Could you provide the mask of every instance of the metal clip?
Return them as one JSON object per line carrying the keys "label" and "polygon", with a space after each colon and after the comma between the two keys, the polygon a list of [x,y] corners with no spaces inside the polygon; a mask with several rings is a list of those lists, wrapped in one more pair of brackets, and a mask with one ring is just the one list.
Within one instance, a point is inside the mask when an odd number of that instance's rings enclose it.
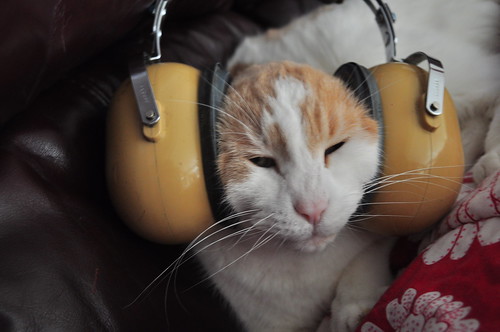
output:
{"label": "metal clip", "polygon": [[143,125],[150,127],[154,126],[159,121],[160,117],[153,90],[150,83],[144,61],[142,57],[135,58],[130,58],[129,65],[130,77],[139,112]]}
{"label": "metal clip", "polygon": [[157,0],[154,11],[155,15],[153,25],[152,32],[154,39],[151,54],[149,58],[149,62],[155,62],[160,60],[162,55],[161,54],[160,42],[162,34],[161,28],[163,19],[167,12],[166,7],[169,0]]}
{"label": "metal clip", "polygon": [[422,52],[417,52],[412,54],[402,61],[410,64],[417,65],[423,61],[428,61],[428,79],[425,103],[427,112],[435,116],[443,114],[443,104],[445,88],[445,82],[444,69],[442,63],[438,60],[429,56]]}
{"label": "metal clip", "polygon": [[386,51],[386,57],[388,62],[396,61],[396,48],[397,40],[394,29],[393,24],[396,20],[396,16],[394,12],[392,12],[388,4],[379,0],[375,0],[379,7],[378,10],[371,0],[363,0],[369,7],[375,15],[375,17],[383,38]]}

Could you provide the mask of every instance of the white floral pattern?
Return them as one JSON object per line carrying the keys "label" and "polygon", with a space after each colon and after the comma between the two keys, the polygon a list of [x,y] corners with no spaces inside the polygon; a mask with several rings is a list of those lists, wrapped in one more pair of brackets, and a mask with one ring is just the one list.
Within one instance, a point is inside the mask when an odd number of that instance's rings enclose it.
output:
{"label": "white floral pattern", "polygon": [[434,236],[439,238],[426,249],[422,257],[425,264],[430,265],[434,264],[449,255],[451,260],[458,260],[464,257],[476,238],[480,245],[485,246],[491,245],[500,242],[500,171],[486,180],[476,189],[468,188],[465,186],[460,199],[451,213],[445,218]]}
{"label": "white floral pattern", "polygon": [[451,260],[458,260],[464,257],[467,253],[474,240],[477,239],[482,246],[486,246],[500,242],[500,218],[492,218],[484,221],[466,224],[461,226],[439,238],[436,242],[429,246],[423,254],[422,258],[425,264],[430,265],[434,264],[444,258],[449,254]]}
{"label": "white floral pattern", "polygon": [[[439,332],[443,331],[452,332],[475,332],[479,327],[479,321],[471,318],[464,319],[471,312],[471,307],[464,307],[463,303],[459,301],[453,301],[453,295],[441,296],[440,292],[428,292],[421,295],[416,298],[417,292],[414,288],[408,288],[400,299],[402,300],[395,299],[388,304],[386,308],[386,317],[390,325],[394,331],[407,332]],[[361,328],[361,332],[384,332],[381,328],[370,322],[365,322]]]}

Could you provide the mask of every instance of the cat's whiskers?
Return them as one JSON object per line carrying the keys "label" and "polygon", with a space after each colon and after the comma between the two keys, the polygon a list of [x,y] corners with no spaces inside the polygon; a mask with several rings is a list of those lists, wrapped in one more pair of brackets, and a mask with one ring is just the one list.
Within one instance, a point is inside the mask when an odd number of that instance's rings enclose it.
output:
{"label": "cat's whiskers", "polygon": [[368,206],[381,205],[389,205],[408,204],[418,204],[424,202],[428,202],[437,201],[440,199],[429,199],[425,200],[405,201],[394,201],[374,202],[364,202],[357,205],[360,207]]}
{"label": "cat's whiskers", "polygon": [[[413,169],[403,172],[378,177],[377,179],[381,179],[394,177],[403,175],[407,174],[416,173],[423,174],[420,172],[427,171],[441,169],[445,169],[461,167],[464,165],[448,165],[446,166],[432,166]],[[429,174],[430,177],[433,174]]]}
{"label": "cat's whiskers", "polygon": [[[266,234],[270,232],[272,233],[273,237],[278,235],[278,233],[276,232],[272,232],[271,231],[275,226],[277,224],[272,224],[257,240],[251,248],[243,255],[246,256],[252,252],[253,251],[264,245],[270,241],[269,237],[267,238],[263,241],[261,241],[265,236]],[[274,214],[270,214],[270,215],[260,221],[267,219]]]}
{"label": "cat's whiskers", "polygon": [[[213,228],[225,223],[229,220],[238,218],[245,215],[255,212],[257,210],[248,210],[242,212],[236,213],[216,222],[209,227],[197,236],[183,251],[179,257],[172,262],[154,279],[143,290],[132,302],[125,306],[125,309],[133,305],[139,300],[148,294],[163,280],[168,277],[178,269],[182,263],[181,262],[185,257],[186,254],[199,243],[216,234],[224,231],[239,224],[247,223],[247,220],[239,221],[226,226],[212,233]],[[194,257],[194,255],[192,255],[185,259],[184,263]],[[205,234],[210,233],[209,236]]]}
{"label": "cat's whiskers", "polygon": [[358,213],[360,214],[354,213],[356,214],[351,215],[349,222],[345,225],[346,228],[351,231],[367,231],[365,230],[372,231],[360,222],[363,222],[361,221],[369,220],[373,218],[382,217],[391,217],[408,218],[412,218],[412,216],[392,214],[378,214],[362,213]]}
{"label": "cat's whiskers", "polygon": [[424,181],[425,177],[417,177],[413,178],[389,181],[382,183],[380,183],[378,187],[370,189],[365,193],[370,194],[375,192],[386,193],[390,192],[397,193],[411,193],[411,190],[380,190],[385,188],[390,187],[396,184],[404,183],[415,188],[419,188],[419,185],[431,185],[435,187],[441,188],[452,191],[457,192],[456,190],[453,190],[446,186],[430,182]]}
{"label": "cat's whiskers", "polygon": [[[279,233],[271,232],[275,224],[272,224],[256,241],[250,249],[232,261],[195,284],[187,289],[185,290],[187,291],[199,285],[204,282],[213,278],[214,276],[230,267],[246,257],[253,252],[258,249],[265,245],[276,237]],[[264,219],[270,218],[272,214],[258,221],[257,223],[261,222]]]}
{"label": "cat's whiskers", "polygon": [[[364,190],[367,194],[375,192],[394,184],[401,183],[406,183],[415,184],[420,183],[427,184],[451,190],[450,188],[443,184],[439,184],[434,182],[420,181],[426,179],[430,178],[439,179],[445,182],[449,182],[458,184],[462,184],[462,177],[458,177],[455,179],[451,177],[447,177],[433,174],[426,174],[421,172],[436,169],[460,167],[462,166],[442,166],[440,167],[430,167],[418,169],[411,170],[391,175],[379,177],[368,183],[364,186]],[[400,177],[407,177],[402,179],[396,179]]]}
{"label": "cat's whiskers", "polygon": [[[425,167],[418,169],[414,169],[399,173],[378,177],[364,185],[364,194],[383,193],[407,193],[410,191],[402,190],[389,190],[393,185],[403,183],[413,186],[429,185],[450,190],[454,190],[445,185],[446,182],[450,183],[454,183],[466,186],[468,185],[462,183],[462,177],[448,177],[432,174],[422,173],[426,171],[448,169],[459,167],[463,165],[450,165],[448,166],[437,166]],[[373,218],[382,217],[395,217],[404,218],[409,216],[386,214],[373,214],[367,212],[363,213],[355,213],[351,215],[349,223],[345,226],[349,228],[366,229],[360,222]],[[360,207],[367,207],[381,205],[412,204],[418,204],[436,201],[440,199],[418,199],[417,196],[415,200],[399,201],[373,202],[362,202],[357,205]],[[442,180],[443,184],[436,183],[431,181],[425,181],[430,178]]]}
{"label": "cat's whiskers", "polygon": [[[210,239],[210,237],[215,236],[219,233],[223,232],[231,228],[247,223],[253,219],[244,219],[226,226],[210,234],[205,237],[194,243],[184,250],[180,257],[176,260],[177,264],[172,268],[172,273],[176,273],[181,266],[183,264],[190,260],[200,253],[200,252],[205,251],[216,245],[233,237],[243,234],[242,236],[255,229],[255,224],[235,232],[231,232],[224,236],[208,243],[202,247],[198,249],[197,247]],[[184,257],[189,252],[195,248],[197,248],[196,251],[191,253],[188,257]],[[237,239],[236,243],[239,241]]]}
{"label": "cat's whiskers", "polygon": [[348,222],[345,226],[346,229],[350,231],[350,232],[355,234],[360,231],[364,231],[367,229],[362,224],[356,223],[355,221],[353,222]]}
{"label": "cat's whiskers", "polygon": [[[217,235],[220,233],[235,227],[247,223],[253,219],[243,219],[225,226],[226,227],[221,228],[214,232],[211,232],[206,236],[197,240],[193,240],[189,246],[185,249],[181,255],[176,261],[178,261],[177,265],[173,267],[173,271],[177,270],[182,264],[188,261],[194,257],[201,252],[206,250],[215,245],[236,236],[241,235],[243,236],[251,231],[257,231],[256,226],[260,221],[247,227],[234,232],[230,232],[230,233],[214,241],[212,241],[200,248],[195,252],[192,253],[189,257],[185,258],[184,256],[193,249],[198,246],[207,241],[212,237]],[[209,227],[212,228],[228,220],[228,217],[222,220]],[[245,214],[253,212],[256,210],[245,211]],[[232,214],[231,218],[236,218],[236,216]],[[243,214],[242,213],[236,214],[240,216]],[[180,262],[183,260],[184,258],[184,262]]]}
{"label": "cat's whiskers", "polygon": [[[272,214],[249,226],[235,232],[231,232],[231,233],[208,243],[196,251],[191,253],[188,257],[184,257],[194,248],[197,247],[210,239],[210,237],[215,236],[219,233],[234,227],[247,223],[253,219],[244,219],[226,226],[201,238],[201,235],[191,242],[190,244],[174,262],[174,266],[170,266],[165,270],[170,270],[168,274],[163,277],[169,277],[166,287],[168,291],[173,277],[174,292],[180,304],[181,300],[178,294],[176,285],[177,283],[177,275],[181,265],[192,259],[201,252],[233,237],[241,235],[239,239],[234,242],[233,247],[240,242],[243,237],[245,237],[252,232],[258,233],[263,232],[255,227],[260,223],[272,216]],[[222,223],[227,221],[228,219],[240,217],[249,213],[255,212],[255,210],[248,210],[233,215],[218,222],[211,226],[211,228]],[[203,280],[184,291],[186,291],[203,282]]]}
{"label": "cat's whiskers", "polygon": [[[230,250],[234,248],[239,244],[245,241],[247,241],[251,240],[251,236],[248,235],[254,235],[259,234],[263,232],[263,230],[258,228],[259,224],[263,223],[266,220],[273,216],[275,214],[271,214],[264,218],[263,218],[247,227],[236,232],[232,233],[227,236],[227,238],[239,236],[239,238],[232,244],[231,245],[228,250]],[[250,221],[253,219],[249,219],[246,221]],[[247,240],[242,240],[245,239]]]}
{"label": "cat's whiskers", "polygon": [[[225,240],[238,235],[241,233],[248,233],[254,225],[229,234],[209,243],[197,251],[192,253],[186,258],[187,253],[213,236],[215,236],[219,233],[231,228],[245,224],[252,219],[243,219],[236,222],[234,222],[214,232],[210,231],[210,233],[202,238],[200,237],[209,230],[207,229],[190,243],[183,252],[174,262],[174,266],[170,265],[163,273],[169,272],[161,279],[168,277],[167,283],[165,287],[165,308],[167,308],[168,291],[172,282],[173,277],[173,289],[179,305],[183,306],[181,298],[180,298],[177,286],[177,277],[180,267],[193,258],[202,251],[207,249]],[[213,224],[209,229],[233,219],[255,212],[255,210],[249,210],[238,213],[236,213]],[[191,289],[191,287],[184,291]]]}
{"label": "cat's whiskers", "polygon": [[[247,227],[240,229],[235,232],[231,232],[228,234],[210,243],[210,238],[215,236],[224,231],[234,227],[235,226],[239,226],[249,222],[253,220],[252,218],[248,219],[243,219],[238,222],[227,226],[208,235],[203,239],[201,239],[195,244],[193,246],[190,250],[197,248],[197,251],[187,258],[189,259],[193,256],[195,256],[199,253],[208,249],[219,242],[221,242],[230,238],[252,230],[252,227]],[[209,243],[203,246],[204,247],[199,248],[204,242]]]}
{"label": "cat's whiskers", "polygon": [[[350,219],[345,225],[344,228],[348,231],[349,231],[351,236],[355,236],[357,238],[361,237],[364,233],[365,234],[367,230],[370,232],[372,232],[365,227],[365,226],[359,223],[357,223],[357,220]],[[336,245],[337,243],[335,240],[332,244],[332,245]],[[353,218],[353,216],[357,216],[357,214],[353,214],[350,218]]]}
{"label": "cat's whiskers", "polygon": [[282,237],[282,239],[278,245],[277,244],[276,251],[277,251],[281,249],[287,241],[288,239],[286,237]]}
{"label": "cat's whiskers", "polygon": [[[392,192],[407,193],[411,192],[408,190],[394,190],[388,191],[380,190],[385,188],[390,187],[396,184],[404,183],[417,188],[420,187],[417,185],[428,185],[456,192],[457,193],[459,192],[448,187],[448,186],[432,182],[425,181],[423,180],[428,178],[427,176],[423,176],[419,177],[415,176],[415,177],[406,179],[386,181],[380,182],[375,186],[364,192],[367,194],[370,194],[376,192]],[[446,180],[448,178],[440,178]]]}
{"label": "cat's whiskers", "polygon": [[[356,219],[352,219],[349,221],[360,221],[366,219],[374,218],[379,217],[390,217],[409,218],[413,218],[413,216],[404,215],[392,214],[375,214],[365,213],[367,214],[362,213],[360,214],[354,214],[350,217]],[[361,218],[362,216],[362,220]]]}
{"label": "cat's whiskers", "polygon": [[[171,271],[162,278],[169,277],[165,289],[166,292],[165,297],[165,304],[168,296],[168,290],[173,279],[173,285],[174,293],[178,302],[182,307],[182,302],[177,289],[177,275],[181,265],[192,259],[201,252],[221,242],[241,234],[248,234],[252,231],[261,232],[253,227],[263,220],[235,232],[229,234],[209,243],[187,257],[185,257],[189,251],[206,241],[211,237],[230,228],[244,224],[252,219],[244,219],[220,229],[198,240],[193,240],[190,244],[174,262],[175,266],[170,265],[163,273],[169,270]],[[222,220],[211,226],[212,227],[227,221],[228,219],[254,212],[256,210],[250,210],[238,213]],[[207,280],[205,279],[183,291],[187,291]],[[239,238],[234,245],[241,240],[241,237]]]}

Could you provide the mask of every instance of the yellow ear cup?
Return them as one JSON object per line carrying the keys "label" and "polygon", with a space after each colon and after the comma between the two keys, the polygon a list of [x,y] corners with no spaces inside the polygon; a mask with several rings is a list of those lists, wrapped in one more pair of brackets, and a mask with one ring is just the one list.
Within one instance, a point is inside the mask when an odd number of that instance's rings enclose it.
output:
{"label": "yellow ear cup", "polygon": [[145,238],[162,243],[178,243],[189,242],[214,222],[207,195],[203,173],[198,120],[198,88],[200,73],[197,69],[186,65],[174,63],[163,63],[149,66],[147,70],[159,110],[160,120],[154,127],[143,126],[140,118],[130,81],[124,83],[116,94],[109,115],[107,127],[107,175],[109,191],[113,202],[121,218],[134,230]]}
{"label": "yellow ear cup", "polygon": [[440,219],[449,211],[459,192],[464,171],[462,147],[456,111],[452,100],[447,91],[445,93],[443,115],[433,116],[426,112],[424,102],[428,73],[416,66],[400,63],[388,63],[369,69],[377,82],[382,102],[384,130],[383,136],[382,181],[376,186],[377,190],[371,201],[368,214],[374,216],[362,221],[362,226],[376,232],[393,235],[401,235],[413,233],[426,229]]}

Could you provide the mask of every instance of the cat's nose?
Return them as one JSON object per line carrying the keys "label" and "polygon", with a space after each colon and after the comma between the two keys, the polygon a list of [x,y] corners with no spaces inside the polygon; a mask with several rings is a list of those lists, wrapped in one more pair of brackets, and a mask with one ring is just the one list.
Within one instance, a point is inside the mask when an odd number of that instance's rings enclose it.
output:
{"label": "cat's nose", "polygon": [[294,205],[295,211],[313,225],[317,225],[320,221],[322,216],[326,209],[328,204],[327,200],[318,200],[313,202],[298,202]]}

